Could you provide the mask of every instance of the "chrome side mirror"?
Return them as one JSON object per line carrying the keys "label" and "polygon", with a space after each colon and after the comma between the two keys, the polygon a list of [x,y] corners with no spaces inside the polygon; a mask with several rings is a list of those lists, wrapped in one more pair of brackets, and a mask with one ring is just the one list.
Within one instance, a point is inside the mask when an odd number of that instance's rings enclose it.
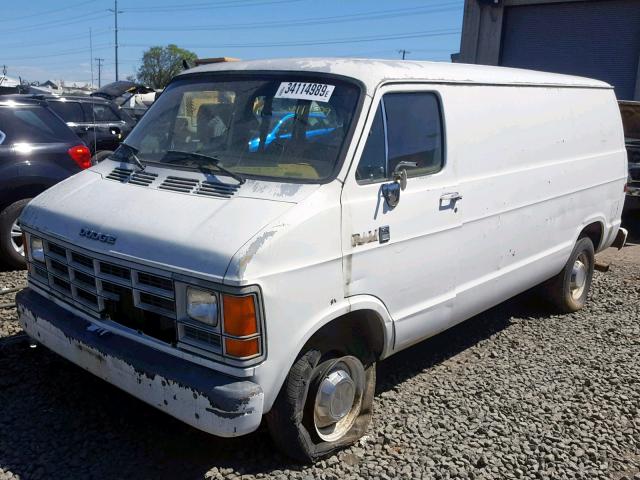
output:
{"label": "chrome side mirror", "polygon": [[417,168],[417,162],[401,161],[396,166],[392,174],[393,181],[394,182],[382,185],[382,193],[389,207],[394,208],[399,202],[400,196],[400,192],[406,188],[407,184],[407,173],[406,168]]}
{"label": "chrome side mirror", "polygon": [[382,193],[389,208],[394,208],[399,203],[400,197],[401,186],[398,182],[394,181],[395,182],[384,184],[382,186]]}
{"label": "chrome side mirror", "polygon": [[393,178],[396,183],[399,183],[401,190],[405,190],[407,183],[407,173],[406,168],[417,168],[417,162],[405,161],[400,161],[396,166],[393,172]]}

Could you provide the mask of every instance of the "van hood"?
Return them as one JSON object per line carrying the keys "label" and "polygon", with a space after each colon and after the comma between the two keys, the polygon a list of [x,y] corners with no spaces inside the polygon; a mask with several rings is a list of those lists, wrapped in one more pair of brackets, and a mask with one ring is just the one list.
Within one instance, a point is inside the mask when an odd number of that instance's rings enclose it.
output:
{"label": "van hood", "polygon": [[[258,232],[319,187],[317,186],[248,180],[227,198],[198,194],[196,187],[185,193],[183,186],[208,181],[233,185],[232,179],[194,172],[147,167],[143,173],[150,176],[130,176],[136,173],[131,165],[108,160],[54,186],[31,201],[23,212],[20,221],[25,228],[37,231],[49,238],[56,238],[81,248],[126,260],[222,282],[228,266],[235,253]],[[79,235],[82,229],[92,230],[116,239],[112,244]],[[183,190],[175,191],[166,186]]]}

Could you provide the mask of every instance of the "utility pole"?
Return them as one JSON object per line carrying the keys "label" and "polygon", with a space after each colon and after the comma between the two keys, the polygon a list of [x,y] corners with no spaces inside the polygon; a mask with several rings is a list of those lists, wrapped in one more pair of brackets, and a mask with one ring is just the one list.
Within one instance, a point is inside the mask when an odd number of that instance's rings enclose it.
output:
{"label": "utility pole", "polygon": [[114,9],[109,9],[107,10],[114,13],[115,31],[115,80],[117,81],[119,80],[118,57],[118,14],[123,12],[118,10],[118,0],[114,0]]}
{"label": "utility pole", "polygon": [[94,72],[93,59],[92,36],[92,30],[90,27],[89,32],[90,51],[90,55],[91,75],[91,89],[95,88],[94,87]]}
{"label": "utility pole", "polygon": [[97,60],[98,74],[98,88],[102,87],[101,86],[101,70],[103,65],[104,59],[102,58],[95,58],[96,62]]}
{"label": "utility pole", "polygon": [[402,60],[405,60],[406,54],[410,54],[411,52],[404,49],[400,49],[399,51],[398,49],[398,53],[402,54]]}

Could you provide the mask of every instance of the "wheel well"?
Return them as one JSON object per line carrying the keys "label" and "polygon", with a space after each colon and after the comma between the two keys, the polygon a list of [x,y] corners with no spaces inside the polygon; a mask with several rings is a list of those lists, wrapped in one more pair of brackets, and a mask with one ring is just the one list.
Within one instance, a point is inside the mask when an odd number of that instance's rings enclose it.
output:
{"label": "wheel well", "polygon": [[376,361],[381,355],[384,349],[384,332],[381,320],[377,313],[371,310],[358,310],[337,318],[320,328],[308,341],[302,351],[306,351],[310,346],[323,347],[321,349],[340,350],[344,353],[349,353],[367,361]]}
{"label": "wheel well", "polygon": [[24,185],[18,188],[11,192],[11,196],[4,201],[5,202],[0,202],[0,212],[6,208],[16,202],[23,199],[28,198],[32,198],[43,192],[52,185],[34,184],[30,184],[28,185]]}
{"label": "wheel well", "polygon": [[591,239],[595,250],[597,251],[602,239],[603,235],[603,225],[599,222],[594,222],[584,227],[580,234],[578,238],[583,238],[585,237]]}

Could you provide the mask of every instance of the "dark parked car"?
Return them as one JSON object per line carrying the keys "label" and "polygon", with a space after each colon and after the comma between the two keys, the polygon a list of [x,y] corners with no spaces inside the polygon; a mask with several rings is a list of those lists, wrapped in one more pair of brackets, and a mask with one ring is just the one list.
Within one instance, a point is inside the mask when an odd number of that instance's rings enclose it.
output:
{"label": "dark parked car", "polygon": [[34,96],[46,101],[52,110],[56,112],[89,148],[96,161],[100,161],[111,152],[115,150],[132,129],[136,122],[130,115],[113,102],[106,99],[94,96],[48,96]]}
{"label": "dark parked car", "polygon": [[630,101],[619,101],[625,137],[625,142],[628,158],[628,167],[629,173],[627,187],[627,193],[625,203],[625,210],[633,210],[640,209],[640,102]]}
{"label": "dark parked car", "polygon": [[[103,86],[99,89],[91,94],[92,97],[100,97],[114,102],[119,108],[127,113],[137,121],[142,117],[155,98],[155,91],[151,88],[135,82],[127,81],[116,81]],[[137,103],[133,97],[137,94],[150,94],[154,92],[154,95],[145,95],[147,101],[143,103]]]}
{"label": "dark parked car", "polygon": [[22,233],[17,221],[22,210],[29,200],[51,186],[91,165],[91,152],[71,130],[48,106],[47,102],[22,96],[5,96],[0,98],[0,263],[11,268],[21,268],[25,266]]}

